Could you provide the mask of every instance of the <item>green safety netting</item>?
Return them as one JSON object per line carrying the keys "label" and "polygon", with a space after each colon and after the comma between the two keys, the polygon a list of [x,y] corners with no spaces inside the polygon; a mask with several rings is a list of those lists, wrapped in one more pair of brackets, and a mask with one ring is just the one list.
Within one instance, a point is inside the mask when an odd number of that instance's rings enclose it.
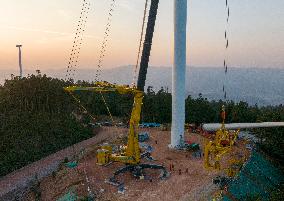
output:
{"label": "green safety netting", "polygon": [[78,197],[73,191],[68,191],[67,193],[58,199],[56,200],[59,201],[75,201],[79,198]]}
{"label": "green safety netting", "polygon": [[65,166],[69,168],[74,168],[78,166],[78,162],[76,161],[73,161],[65,163]]}
{"label": "green safety netting", "polygon": [[[236,198],[240,200],[245,200],[246,197],[259,196],[264,200],[268,200],[271,191],[276,188],[282,183],[284,182],[284,175],[282,171],[274,166],[269,160],[265,158],[265,156],[257,152],[253,152],[250,158],[244,165],[242,169],[238,175],[229,185],[228,192]],[[225,201],[230,201],[230,199],[226,196],[222,199]]]}

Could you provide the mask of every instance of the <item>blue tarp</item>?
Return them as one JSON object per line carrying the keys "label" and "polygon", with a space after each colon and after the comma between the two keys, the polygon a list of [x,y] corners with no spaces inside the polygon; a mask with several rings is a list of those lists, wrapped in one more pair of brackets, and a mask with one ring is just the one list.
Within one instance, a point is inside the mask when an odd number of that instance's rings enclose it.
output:
{"label": "blue tarp", "polygon": [[138,134],[138,141],[140,142],[144,142],[149,140],[150,136],[148,132],[142,132]]}
{"label": "blue tarp", "polygon": [[141,128],[155,127],[159,127],[162,125],[159,123],[146,123],[144,122],[139,125]]}

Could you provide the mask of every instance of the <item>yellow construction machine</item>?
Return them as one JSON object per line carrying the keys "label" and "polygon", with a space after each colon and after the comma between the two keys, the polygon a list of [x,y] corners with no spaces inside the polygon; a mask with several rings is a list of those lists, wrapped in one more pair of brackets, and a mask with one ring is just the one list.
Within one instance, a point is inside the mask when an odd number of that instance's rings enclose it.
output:
{"label": "yellow construction machine", "polygon": [[111,162],[120,162],[127,165],[115,171],[114,176],[109,179],[109,182],[115,185],[119,185],[119,182],[115,179],[116,175],[128,171],[132,172],[135,177],[141,177],[145,176],[143,170],[147,168],[154,169],[160,169],[162,174],[161,173],[161,178],[166,178],[168,175],[168,173],[164,167],[160,165],[144,163],[146,164],[141,164],[141,157],[151,158],[148,152],[141,154],[138,138],[138,127],[140,119],[141,108],[144,95],[144,90],[149,59],[153,35],[159,0],[151,0],[151,2],[144,43],[141,59],[139,72],[137,86],[130,87],[127,85],[119,85],[113,84],[106,82],[96,82],[92,87],[70,86],[63,89],[71,93],[77,91],[91,91],[102,94],[112,92],[122,94],[130,94],[134,96],[134,101],[130,121],[127,145],[115,152],[110,145],[102,145],[97,152],[97,163],[101,165],[105,165]]}
{"label": "yellow construction machine", "polygon": [[130,121],[127,145],[120,149],[118,153],[113,153],[112,146],[108,145],[102,145],[100,149],[97,152],[97,163],[100,165],[105,165],[111,162],[120,162],[126,164],[126,166],[122,168],[117,170],[112,178],[110,178],[109,182],[116,185],[120,185],[118,181],[116,181],[115,176],[121,173],[128,171],[132,172],[134,176],[139,177],[144,176],[143,169],[149,168],[154,169],[160,169],[162,172],[161,178],[166,178],[168,175],[168,173],[164,167],[160,165],[152,164],[141,164],[141,153],[139,145],[138,136],[138,126],[140,121],[140,117],[142,102],[144,96],[143,92],[134,87],[130,87],[126,85],[117,85],[106,82],[98,82],[90,87],[70,86],[63,89],[70,93],[78,91],[92,91],[98,93],[114,92],[121,94],[129,94],[134,95],[134,101]]}
{"label": "yellow construction machine", "polygon": [[[221,127],[216,133],[215,137],[213,141],[209,141],[205,146],[204,151],[204,164],[205,168],[210,169],[212,169],[221,170],[221,166],[220,162],[222,158],[226,153],[230,152],[237,138],[239,131],[240,130],[234,131],[230,131],[225,128],[225,106],[222,106],[222,117],[223,121],[222,122]],[[229,168],[225,169],[227,172],[228,176],[233,176],[235,175],[237,171],[235,167],[240,165],[238,164],[242,163],[242,159],[236,159],[232,158],[229,162]]]}
{"label": "yellow construction machine", "polygon": [[138,140],[138,135],[137,131],[140,118],[141,108],[143,97],[143,92],[125,85],[117,85],[111,84],[107,82],[97,82],[91,87],[84,87],[74,86],[66,87],[65,90],[69,92],[82,91],[92,91],[98,93],[114,92],[121,94],[129,94],[134,95],[134,102],[130,120],[130,125],[128,137],[128,143],[125,147],[124,151],[118,154],[116,153],[112,153],[112,147],[105,145],[98,150],[97,161],[98,164],[103,165],[107,164],[112,161],[122,162],[122,163],[135,165],[140,163],[140,150]]}

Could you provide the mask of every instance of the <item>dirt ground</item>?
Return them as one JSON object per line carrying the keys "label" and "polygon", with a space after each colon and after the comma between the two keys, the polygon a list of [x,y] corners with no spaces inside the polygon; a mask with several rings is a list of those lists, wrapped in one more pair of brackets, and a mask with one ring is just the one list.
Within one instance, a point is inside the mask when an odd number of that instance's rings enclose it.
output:
{"label": "dirt ground", "polygon": [[[150,134],[150,140],[146,142],[154,148],[152,155],[155,161],[150,162],[146,160],[142,162],[164,165],[171,175],[163,181],[158,178],[160,172],[152,170],[147,171],[147,175],[152,178],[143,180],[135,179],[129,172],[119,176],[119,181],[123,182],[126,190],[124,194],[118,193],[118,188],[105,182],[117,168],[124,166],[119,163],[113,163],[107,166],[100,166],[96,164],[96,150],[99,145],[94,145],[85,150],[85,153],[78,156],[79,160],[79,165],[75,168],[67,168],[62,165],[59,171],[54,173],[50,176],[45,178],[37,184],[27,196],[26,201],[34,201],[36,196],[40,196],[42,200],[56,200],[65,194],[69,191],[74,191],[81,198],[85,197],[90,191],[96,196],[96,200],[107,201],[105,200],[116,201],[131,201],[135,200],[142,201],[149,201],[153,200],[157,201],[188,200],[207,200],[210,195],[216,190],[216,186],[212,185],[212,179],[220,173],[216,171],[206,170],[203,165],[203,158],[196,158],[189,152],[171,150],[167,147],[170,142],[170,131],[161,131],[155,127],[151,129],[141,129],[141,131],[148,131]],[[185,133],[185,139],[200,144],[202,151],[205,140],[201,135]],[[114,132],[121,138],[125,137],[127,133],[125,129],[115,128],[110,128],[107,132]],[[245,143],[238,143],[234,149],[233,153],[244,152]]]}

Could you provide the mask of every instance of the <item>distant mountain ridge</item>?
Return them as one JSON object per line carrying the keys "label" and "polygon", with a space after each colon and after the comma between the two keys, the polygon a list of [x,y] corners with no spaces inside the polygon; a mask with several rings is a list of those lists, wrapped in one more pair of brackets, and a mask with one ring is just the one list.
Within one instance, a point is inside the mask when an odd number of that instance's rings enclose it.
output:
{"label": "distant mountain ridge", "polygon": [[[219,100],[223,98],[222,87],[224,81],[227,93],[227,98],[236,101],[245,101],[252,105],[256,104],[261,105],[278,105],[284,103],[284,69],[243,68],[230,68],[226,77],[224,75],[224,71],[222,68],[204,67],[188,67],[186,74],[186,95],[190,95],[196,98],[200,92],[203,96],[209,99]],[[155,90],[159,90],[161,87],[168,88],[171,92],[172,79],[171,81],[172,71],[171,67],[149,67],[146,82],[146,86],[153,86]],[[133,66],[122,66],[110,69],[104,69],[101,75],[101,79],[120,84],[131,84],[133,79]],[[84,80],[93,81],[95,77],[96,69],[82,69],[77,72],[77,79]],[[60,69],[58,70],[51,70],[41,71],[43,73],[53,77],[64,78],[65,70]],[[30,74],[36,72],[25,72]],[[0,69],[1,75],[3,74]]]}

